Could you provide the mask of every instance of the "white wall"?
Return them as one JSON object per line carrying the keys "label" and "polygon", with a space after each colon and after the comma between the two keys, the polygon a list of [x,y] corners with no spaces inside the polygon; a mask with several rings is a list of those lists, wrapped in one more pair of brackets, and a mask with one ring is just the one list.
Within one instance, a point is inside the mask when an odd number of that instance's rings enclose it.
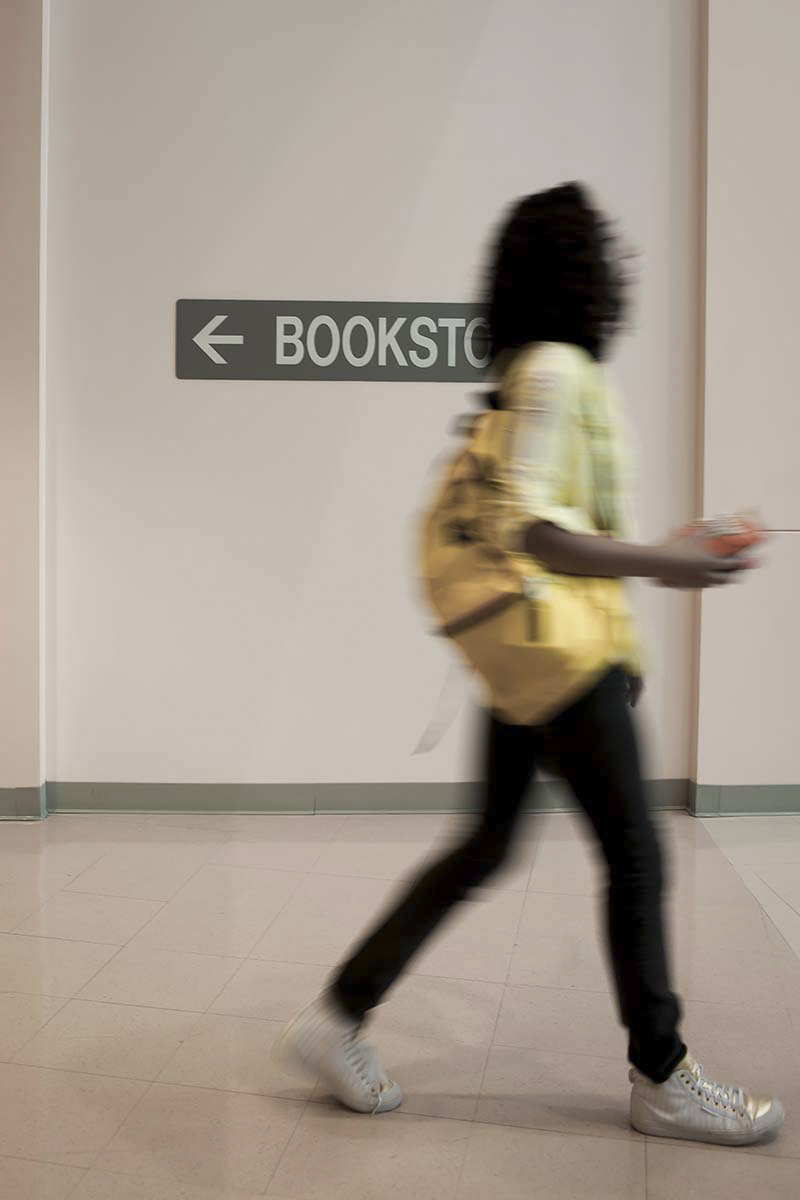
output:
{"label": "white wall", "polygon": [[[470,300],[478,285],[486,232],[509,199],[566,178],[587,178],[644,254],[635,339],[623,343],[617,367],[643,447],[643,532],[653,538],[693,514],[693,432],[696,368],[697,27],[694,0],[539,0],[408,0],[403,4],[342,0],[229,0],[223,5],[186,0],[53,0],[48,320],[50,538],[48,556],[48,778],[104,781],[409,781],[470,777],[466,716],[432,755],[411,757],[449,662],[440,643],[426,637],[410,574],[412,518],[451,416],[465,405],[462,385],[188,382],[173,377],[173,311],[177,297]],[[644,598],[655,663],[647,719],[659,729],[650,773],[664,777],[688,774],[691,609],[683,598],[648,589]]]}
{"label": "white wall", "polygon": [[734,594],[703,598],[697,780],[705,784],[790,784],[800,780],[796,688],[800,667],[800,634],[796,617],[800,587],[800,442],[797,435],[798,405],[795,363],[799,309],[800,247],[796,202],[800,189],[800,151],[798,147],[797,47],[800,42],[800,7],[792,0],[772,0],[755,8],[748,0],[712,0],[709,12],[708,131],[708,205],[705,436],[705,510],[711,514],[759,504],[769,527],[778,531],[766,556],[766,569]]}
{"label": "white wall", "polygon": [[10,0],[3,8],[0,47],[0,162],[2,166],[0,205],[0,605],[0,788],[36,788],[43,782],[39,706],[40,639],[39,502],[39,299],[42,0]]}

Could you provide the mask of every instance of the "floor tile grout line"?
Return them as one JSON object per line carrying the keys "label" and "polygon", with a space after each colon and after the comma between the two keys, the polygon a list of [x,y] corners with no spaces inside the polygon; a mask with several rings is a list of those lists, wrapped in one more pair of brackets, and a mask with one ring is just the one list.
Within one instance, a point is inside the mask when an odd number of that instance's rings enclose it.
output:
{"label": "floor tile grout line", "polygon": [[[592,989],[543,983],[531,984],[510,983],[504,984],[502,980],[471,976],[444,975],[437,973],[423,973],[417,970],[413,970],[407,973],[406,978],[439,980],[452,983],[474,983],[520,990],[542,990],[608,996],[613,996],[613,989]],[[267,963],[284,966],[318,967],[333,971],[336,964],[314,961],[297,961],[285,959],[265,958],[250,953],[246,958],[238,960],[242,963]],[[688,1003],[703,1005],[707,1004],[733,1008],[741,1005],[743,1001],[708,1000],[691,996],[684,991],[681,996]],[[186,954],[197,957],[211,957],[232,958],[238,956],[204,954],[198,951],[185,951],[160,948],[163,953]]]}
{"label": "floor tile grout line", "polygon": [[[4,933],[16,933],[20,926],[37,914],[59,894],[67,889],[68,885],[61,887],[56,887],[52,891],[48,891],[46,897],[40,905],[27,913],[13,929],[0,931]],[[77,878],[98,863],[105,855],[105,851],[83,870],[80,871]],[[38,854],[42,847],[40,846],[35,848]]]}
{"label": "floor tile grout line", "polygon": [[64,995],[52,992],[41,992],[33,991],[23,988],[16,989],[14,988],[0,987],[0,998],[4,995],[57,1000],[63,1000],[68,1001],[74,998],[71,994]]}
{"label": "floor tile grout line", "polygon": [[[98,1158],[108,1147],[128,1120],[140,1105],[153,1086],[151,1082],[115,1076],[92,1075],[91,1078],[116,1079],[121,1082],[138,1083],[145,1084],[142,1093],[121,1120],[103,1146],[93,1153],[88,1166],[75,1168],[87,1174],[95,1168],[95,1164]],[[68,1167],[74,1165],[51,1158],[31,1158],[26,1156],[4,1153],[2,1156],[41,1164]],[[62,1074],[82,1074],[85,1078],[87,1073],[65,1071],[59,1068],[49,1068],[39,1067],[27,1064],[7,1064],[22,1066],[29,1070],[36,1071],[43,1071],[47,1070]]]}
{"label": "floor tile grout line", "polygon": [[[214,1086],[157,1079],[149,1080],[130,1077],[27,1064],[9,1064],[24,1066],[33,1071],[49,1071],[59,1074],[73,1074],[142,1084],[146,1085],[142,1093],[105,1145],[98,1150],[89,1167],[75,1169],[86,1171],[95,1169],[96,1160],[108,1147],[122,1128],[155,1087],[178,1088],[191,1091],[213,1092],[223,1095],[243,1095],[303,1106],[290,1142],[309,1107],[334,1109],[327,1097],[299,1099],[271,1093],[219,1088]],[[549,1125],[535,1125],[488,1119],[488,1120],[405,1110],[399,1118],[456,1121],[467,1126],[481,1125],[535,1132],[554,1133],[570,1137],[592,1138],[603,1141],[643,1142],[647,1145],[656,1144],[654,1139],[633,1134],[618,1135],[606,1132],[600,1133],[589,1130],[559,1129]],[[748,1149],[746,1154],[782,1160],[799,1161],[800,1154],[788,1154],[780,1155],[766,1154],[761,1150]],[[48,1158],[34,1158],[6,1153],[4,1157],[56,1165],[67,1165]],[[698,1143],[691,1148],[713,1152],[721,1148],[716,1145]],[[126,1172],[111,1170],[111,1174],[133,1175],[140,1176],[139,1172]],[[683,1148],[682,1143],[673,1145],[675,1149]],[[669,1146],[677,1140],[667,1139]],[[666,1139],[658,1139],[659,1144],[663,1144]]]}
{"label": "floor tile grout line", "polygon": [[24,1065],[18,1063],[18,1057],[47,1027],[50,1023],[66,1006],[72,1002],[71,999],[53,998],[61,1001],[57,1007],[31,1037],[27,1039],[18,1047],[14,1051],[10,1060],[5,1060],[11,1065]]}
{"label": "floor tile grout line", "polygon": [[[144,931],[164,909],[169,902],[165,902],[155,914],[123,945],[119,948],[118,952],[111,957],[106,964],[87,981],[80,990],[81,995],[86,989],[98,975],[116,959],[123,950],[130,947],[136,938],[141,935]],[[197,877],[207,864],[207,860],[204,860],[197,869],[185,882],[175,895],[177,896],[181,890]],[[213,957],[226,958],[230,956],[218,955],[211,956],[207,955],[203,957]],[[147,947],[147,949],[154,950],[159,950],[159,947]]]}
{"label": "floor tile grout line", "polygon": [[[176,891],[169,901],[164,902],[160,911],[179,896],[182,891],[200,874],[209,863],[209,859],[215,850],[211,849],[206,857],[192,874],[188,876]],[[158,914],[157,912],[134,936],[135,937],[142,933]],[[133,940],[129,938],[129,942]]]}
{"label": "floor tile grout line", "polygon": [[[0,1060],[0,1064],[8,1066],[18,1066],[39,1070],[106,1078],[126,1079],[144,1083],[166,1082],[178,1086],[194,1086],[205,1089],[237,1092],[241,1090],[198,1084],[181,1084],[177,1081],[162,1080],[161,1072],[154,1078],[41,1063],[20,1061],[17,1056],[39,1035],[36,1034],[14,1053],[14,1057]],[[167,1012],[192,1018],[189,1036],[204,1017],[249,1021],[258,1021],[264,1024],[285,1024],[280,1019],[272,1018],[244,1017],[238,1014],[220,1013],[195,1010],[165,1010],[152,1007],[153,1012]],[[484,1046],[488,1056],[493,1049],[519,1051],[543,1054],[552,1053],[551,1047],[524,1045],[491,1041]],[[619,1063],[619,1055],[602,1055],[595,1052],[577,1051],[560,1052],[568,1057],[589,1058],[611,1063]],[[452,1046],[459,1049],[482,1050],[483,1046],[467,1042],[451,1042]],[[421,1035],[410,1035],[420,1041],[433,1043],[438,1046],[442,1044],[440,1038]],[[100,1003],[105,1004],[110,1002],[76,1001],[76,1003]],[[115,1007],[149,1007],[119,1004]],[[162,1070],[172,1063],[174,1052]],[[271,1094],[254,1092],[249,1094]]]}
{"label": "floor tile grout line", "polygon": [[[152,914],[140,928],[122,943],[74,937],[67,937],[63,935],[56,935],[49,933],[31,933],[21,929],[12,931],[7,936],[26,937],[44,941],[76,943],[86,945],[94,945],[123,948],[131,943],[159,913],[157,912]],[[97,896],[100,900],[119,899],[116,897]],[[77,893],[81,895],[94,895],[90,893]],[[164,905],[159,902],[152,902],[160,904],[161,909]]]}
{"label": "floor tile grout line", "polygon": [[[107,845],[106,848],[90,863],[76,875],[76,880],[93,868],[113,851],[117,847],[113,846],[109,849]],[[65,887],[57,890],[58,891],[66,890],[67,884]]]}
{"label": "floor tile grout line", "polygon": [[[527,903],[528,887],[526,886],[512,941],[506,973],[492,1031],[492,1035],[488,1045],[481,1075],[475,1109],[475,1117],[478,1113],[488,1066],[495,1043],[496,1034],[505,1002],[508,986],[508,981],[512,968],[514,955]],[[534,843],[533,861],[528,874],[527,884],[529,884],[535,862],[541,843],[541,833]],[[458,1185],[459,1187],[464,1166],[462,1162],[462,1168],[459,1174]]]}
{"label": "floor tile grout line", "polygon": [[[216,995],[205,1012],[210,1015],[241,1017],[246,1015],[244,1014],[219,1010],[215,1011],[214,1007],[219,1001],[223,994],[234,982],[248,964],[261,962],[277,963],[288,966],[325,966],[329,971],[333,969],[325,964],[309,964],[285,963],[280,960],[266,960],[249,957],[240,961],[240,962],[226,983]],[[247,1019],[271,1021],[280,1020],[286,1025],[290,1018],[251,1017]]]}
{"label": "floor tile grout line", "polygon": [[[784,899],[760,873],[763,867],[755,864],[737,864],[730,856],[727,850],[715,843],[733,868],[739,878],[758,904],[763,917],[770,923],[780,938],[783,944],[795,958],[800,958],[800,952],[789,942],[772,917],[761,902],[758,896],[750,890],[745,877],[742,873],[742,868],[751,873],[783,904],[792,912],[800,916],[796,909]],[[778,864],[766,864],[769,865],[793,865],[795,864],[782,862]]]}
{"label": "floor tile grout line", "polygon": [[[71,998],[77,999],[102,971],[118,958],[119,954],[131,944],[135,938],[141,934],[163,910],[167,902],[158,902],[160,906],[157,912],[153,913],[140,929],[124,943],[116,947],[116,952],[96,971],[91,976]],[[93,942],[83,942],[79,939],[70,939],[48,938],[44,935],[31,935],[19,934],[15,931],[9,936],[38,936],[43,940],[63,941],[89,945],[104,945],[110,947],[115,943]],[[186,882],[187,884],[198,875],[206,864],[207,860],[204,861]],[[90,865],[94,866],[113,851],[106,850]],[[62,888],[53,894],[66,890]],[[103,897],[109,899],[113,897]]]}
{"label": "floor tile grout line", "polygon": [[645,1135],[644,1140],[644,1200],[650,1200],[649,1175],[649,1144],[648,1139]]}
{"label": "floor tile grout line", "polygon": [[266,1196],[271,1184],[277,1173],[281,1164],[300,1128],[308,1109],[311,1099],[309,1096],[304,1103],[296,1123],[289,1136],[283,1149],[279,1155],[274,1167],[260,1195]]}
{"label": "floor tile grout line", "polygon": [[[81,1172],[85,1175],[91,1168],[74,1166],[49,1159],[36,1158],[29,1155],[15,1154],[4,1150],[0,1155],[0,1159],[10,1159],[14,1161],[25,1162],[35,1165],[44,1165],[61,1167]],[[83,1179],[77,1182],[83,1182]]]}
{"label": "floor tile grout line", "polygon": [[[549,1126],[545,1127],[509,1124],[495,1121],[477,1121],[456,1117],[407,1112],[396,1114],[399,1118],[452,1121],[469,1126],[484,1125],[497,1128],[519,1130],[523,1132],[554,1134],[558,1136],[636,1144],[643,1141],[646,1157],[651,1146],[660,1145],[677,1153],[688,1148],[708,1155],[724,1151],[726,1147],[694,1141],[689,1148],[678,1139],[657,1139],[641,1136],[617,1137],[609,1134],[580,1130],[555,1129]],[[71,1167],[83,1174],[75,1186],[80,1186],[91,1171],[134,1180],[156,1180],[190,1186],[190,1181],[170,1176],[148,1175],[135,1171],[123,1171],[117,1168],[96,1167],[97,1159],[105,1151],[151,1090],[147,1091],[128,1113],[108,1143],[99,1150],[88,1167]],[[253,1195],[266,1195],[279,1166],[311,1105],[328,1106],[325,1101],[310,1100],[306,1102],[290,1101],[290,1103],[303,1103],[303,1111],[299,1115],[297,1123],[263,1192]],[[747,1157],[787,1163],[800,1162],[800,1154],[779,1155],[767,1153],[762,1149],[746,1148],[740,1152]],[[65,1167],[73,1166],[51,1158],[38,1158],[5,1152],[1,1157],[38,1165]],[[173,1085],[188,1087],[192,1085]]]}
{"label": "floor tile grout line", "polygon": [[131,900],[137,902],[148,902],[159,903],[164,906],[169,903],[174,899],[177,892],[166,899],[153,897],[121,895],[114,893],[94,891],[84,891],[72,888],[61,889],[69,895],[94,896],[103,899],[114,899]]}
{"label": "floor tile grout line", "polygon": [[674,1152],[694,1150],[707,1154],[734,1152],[736,1156],[751,1157],[781,1162],[800,1162],[800,1152],[789,1154],[776,1154],[767,1152],[765,1147],[773,1143],[767,1142],[760,1144],[756,1143],[742,1146],[733,1146],[703,1141],[645,1135],[645,1140],[648,1146],[654,1149],[663,1148]]}
{"label": "floor tile grout line", "polygon": [[[452,1200],[457,1200],[461,1187],[473,1138],[475,1134],[476,1121],[474,1116],[468,1123],[469,1131],[465,1141],[464,1149],[459,1166],[452,1194]],[[477,1103],[475,1113],[477,1116]]]}
{"label": "floor tile grout line", "polygon": [[[158,1077],[150,1078],[145,1076],[131,1075],[63,1066],[55,1066],[38,1063],[15,1060],[0,1060],[0,1065],[24,1068],[25,1070],[56,1073],[62,1075],[77,1076],[84,1078],[111,1080],[134,1083],[150,1086],[156,1083],[162,1082]],[[228,1091],[228,1089],[217,1089],[211,1088],[210,1090]],[[184,1085],[202,1087],[204,1085]]]}
{"label": "floor tile grout line", "polygon": [[[241,962],[247,962],[247,956],[239,954],[211,954],[201,950],[173,950],[166,946],[136,946],[136,939],[140,934],[135,934],[125,942],[87,942],[81,937],[54,937],[48,934],[7,934],[3,933],[0,937],[28,937],[39,942],[60,942],[69,946],[103,946],[116,952],[103,966],[108,966],[116,957],[120,950],[134,949],[155,950],[163,954],[185,954],[194,959],[235,959]],[[15,995],[24,996],[50,995],[49,992],[30,991],[32,992],[19,991]],[[84,986],[88,985],[96,976],[92,976]],[[1,989],[0,996],[4,990],[14,992],[14,989]]]}
{"label": "floor tile grout line", "polygon": [[242,969],[245,962],[260,960],[252,958],[253,952],[263,940],[276,920],[283,913],[290,902],[300,890],[302,883],[306,876],[302,874],[300,883],[286,898],[284,902],[255,940],[252,947],[239,966],[235,970],[207,1007],[206,1012],[211,1010],[225,990]]}
{"label": "floor tile grout line", "polygon": [[[600,1141],[611,1141],[638,1144],[673,1144],[677,1150],[684,1148],[680,1139],[654,1138],[634,1131],[618,1134],[611,1132],[597,1132],[592,1130],[556,1128],[551,1125],[522,1124],[492,1119],[482,1121],[476,1118],[410,1110],[403,1108],[396,1112],[395,1119],[456,1122],[468,1127],[479,1125],[534,1132],[553,1133],[569,1137],[589,1138]],[[308,1108],[339,1113],[343,1111],[342,1106],[332,1102],[329,1096],[310,1096],[304,1100],[277,1094],[239,1090],[223,1089],[207,1085],[156,1080],[154,1086],[168,1087],[207,1092],[216,1092],[227,1095],[243,1095],[303,1106],[302,1119]],[[766,1154],[760,1149],[747,1148],[746,1154],[792,1161],[800,1161],[800,1153],[779,1155]],[[712,1152],[725,1148],[713,1143],[692,1143],[693,1147]],[[369,1113],[351,1113],[351,1120],[361,1120],[371,1117]]]}
{"label": "floor tile grout line", "polygon": [[[94,943],[78,942],[74,944],[87,945],[106,945],[110,948],[120,951],[127,949],[161,953],[184,955],[191,958],[213,958],[226,961],[233,960],[241,963],[248,961],[248,958],[241,955],[213,953],[193,950],[189,951],[143,944],[136,944],[135,937],[123,945],[116,947],[106,943]],[[69,939],[54,939],[43,938],[39,940],[64,941]],[[116,953],[109,961],[108,965],[116,957]]]}
{"label": "floor tile grout line", "polygon": [[197,1014],[196,1019],[192,1021],[188,1030],[185,1035],[178,1043],[163,1065],[156,1078],[153,1082],[164,1082],[163,1076],[180,1052],[186,1042],[188,1042],[200,1025],[201,1021],[208,1015],[208,1009],[203,1013]]}
{"label": "floor tile grout line", "polygon": [[[317,878],[344,879],[360,879],[399,884],[411,882],[417,871],[411,870],[408,874],[394,875],[381,875],[318,871],[312,866],[302,869],[253,864],[214,862],[209,856],[179,887],[166,901],[152,897],[136,897],[98,891],[84,891],[71,884],[55,889],[45,902],[62,892],[90,895],[106,896],[112,898],[169,903],[207,865],[234,870],[271,872],[283,875],[313,875]],[[564,892],[526,887],[506,887],[495,885],[484,889],[500,893],[527,894],[531,892],[542,895],[565,896],[595,896],[595,892]],[[87,872],[107,855],[103,854],[86,868]],[[319,857],[324,853],[326,844],[322,844]],[[424,865],[423,859],[416,866]],[[529,878],[533,868],[527,873]],[[27,920],[32,913],[22,919]]]}
{"label": "floor tile grout line", "polygon": [[[760,905],[763,918],[770,924],[788,952],[796,959],[800,957],[800,950],[796,949],[781,930],[772,916],[763,905]],[[785,905],[794,914],[800,917],[800,913],[796,910],[776,892],[771,887],[766,881],[757,876],[764,885],[771,891],[779,901]]]}
{"label": "floor tile grout line", "polygon": [[142,1081],[137,1081],[145,1084],[141,1094],[133,1105],[120,1122],[113,1133],[105,1143],[93,1156],[90,1165],[89,1170],[93,1170],[99,1158],[111,1145],[121,1131],[150,1093],[154,1086],[154,1082]]}
{"label": "floor tile grout line", "polygon": [[[94,1171],[130,1180],[153,1181],[191,1187],[192,1181],[171,1175],[147,1174],[137,1171],[126,1171],[96,1166],[98,1158],[106,1151],[120,1131],[153,1088],[148,1088],[126,1116],[109,1141],[95,1155],[90,1166],[74,1169],[83,1171],[84,1179],[78,1181],[78,1186],[84,1182],[87,1175]],[[70,1165],[51,1159],[33,1159],[11,1154],[1,1156],[29,1162],[39,1165],[66,1166]],[[293,1130],[280,1157],[281,1159],[300,1124],[308,1102],[290,1101],[290,1103],[303,1104],[303,1111],[299,1114],[297,1124]],[[252,1193],[254,1198],[259,1195],[265,1195],[274,1175],[274,1170],[264,1190],[259,1193]],[[190,1087],[193,1085],[165,1085],[174,1086]],[[237,1094],[252,1095],[251,1093],[233,1093]],[[274,1097],[264,1097],[269,1100]],[[156,1081],[153,1086],[158,1086]]]}
{"label": "floor tile grout line", "polygon": [[[609,996],[614,997],[613,989],[600,990],[544,984],[522,984],[511,983],[504,985],[507,989],[559,991],[563,992]],[[711,1004],[719,1006],[732,1008],[742,1005],[742,1001],[703,1000],[694,998],[682,990],[681,995],[685,1002],[695,1004]],[[456,979],[455,982],[495,982],[497,981],[467,980]],[[423,976],[423,978],[434,978],[434,976]],[[448,977],[435,977],[439,978],[450,978]]]}
{"label": "floor tile grout line", "polygon": [[[82,986],[75,995],[74,998],[79,998],[101,973],[103,971],[113,962],[117,959],[124,949],[126,949],[131,943],[132,939],[129,939],[127,943],[119,948],[115,954],[95,972],[94,972],[90,978],[86,980]],[[202,867],[201,865],[195,874],[198,874]],[[141,927],[144,929],[150,922],[148,921],[145,926]],[[191,878],[195,878],[194,874]]]}
{"label": "floor tile grout line", "polygon": [[[126,946],[120,946],[114,947],[115,953],[85,980],[78,990],[71,995],[68,999],[77,999],[79,996],[110,963],[114,961]],[[108,948],[112,948],[108,943],[86,943],[78,942],[73,944],[86,945],[104,945]],[[41,941],[52,940],[66,940],[62,939],[48,939],[42,938]],[[14,937],[31,935],[23,935],[11,934]]]}
{"label": "floor tile grout line", "polygon": [[[197,950],[185,950],[172,947],[137,944],[138,934],[122,945],[26,934],[4,933],[0,936],[36,939],[43,942],[56,942],[86,946],[103,946],[116,952],[81,987],[78,992],[62,997],[50,992],[33,992],[25,989],[11,988],[0,989],[0,994],[42,996],[98,1002],[126,1004],[130,1002],[103,1000],[81,994],[99,973],[112,963],[122,951],[127,949],[205,959],[217,959],[227,962],[234,961],[238,964],[234,971],[234,976],[247,963],[260,963],[284,966],[317,967],[333,971],[336,965],[327,962],[266,958],[256,955],[251,951],[248,955],[211,953]],[[501,979],[412,971],[408,974],[415,979],[428,979],[454,983],[480,984],[518,990],[532,990],[555,991],[603,996],[613,995],[612,989],[596,989],[540,983],[533,984],[513,983],[504,984]],[[709,1000],[692,996],[684,992],[683,997],[686,1002],[700,1005],[709,1004],[736,1008],[742,1001]],[[130,1007],[165,1008],[169,1011],[208,1011],[191,1009],[172,1009],[168,1006],[140,1002]],[[776,951],[773,956],[779,960],[785,956],[784,951]],[[793,959],[795,954],[788,948]],[[220,992],[212,1003],[216,1003]]]}
{"label": "floor tile grout line", "polygon": [[[125,1001],[99,1000],[93,997],[86,997],[77,995],[66,997],[49,997],[55,999],[64,999],[65,1003],[98,1004],[116,1007],[142,1009],[179,1015],[205,1015],[206,1010],[200,1009],[183,1009],[165,1006]],[[38,996],[38,993],[6,993],[13,994]],[[268,1020],[272,1018],[250,1018]],[[235,1016],[239,1014],[219,1014]]]}
{"label": "floor tile grout line", "polygon": [[19,931],[14,931],[4,934],[8,937],[27,938],[43,942],[53,942],[91,946],[100,946],[117,951],[126,948],[137,935],[139,931],[123,943],[87,940],[83,938],[70,938],[48,934],[36,934]]}
{"label": "floor tile grout line", "polygon": [[76,1180],[75,1186],[70,1188],[63,1200],[72,1200],[76,1196],[78,1191],[86,1181],[92,1168],[84,1168],[82,1171],[82,1177]]}
{"label": "floor tile grout line", "polygon": [[[59,1009],[40,1028],[39,1032],[69,1004],[100,1005],[107,1007],[126,1008],[164,1013],[175,1016],[198,1017],[208,1016],[268,1024],[286,1024],[285,1018],[274,1016],[256,1016],[228,1010],[198,1009],[189,1009],[127,1001],[98,1000],[92,997],[74,996],[54,996],[42,993],[9,992],[5,994],[57,1000],[61,1002]],[[489,1048],[528,1050],[547,1053],[550,1047],[535,1046],[493,1041],[484,1043]],[[564,1054],[618,1061],[618,1055],[605,1055],[592,1051],[565,1051]],[[444,1043],[478,1050],[482,1049],[482,1044],[453,1038]],[[422,1042],[443,1043],[439,1034],[410,1034],[413,1038]],[[476,982],[471,980],[464,981],[451,979],[447,977],[434,977],[445,982]],[[15,1056],[29,1044],[30,1039],[14,1051]],[[15,1059],[2,1060],[13,1066]],[[690,1003],[713,1003],[717,1002],[690,1001]],[[53,1067],[48,1069],[60,1070],[69,1068]],[[16,1064],[21,1065],[43,1066],[41,1064]],[[216,1004],[219,996],[211,1003]],[[493,986],[503,987],[502,983]],[[98,1072],[86,1072],[93,1075]],[[290,965],[307,965],[303,964],[285,964]]]}
{"label": "floor tile grout line", "polygon": [[[504,1042],[492,1041],[489,1049],[507,1050],[545,1054],[553,1053],[552,1045],[521,1045],[515,1042],[508,1043]],[[620,1064],[620,1054],[605,1055],[594,1052],[572,1050],[568,1051],[558,1050],[557,1052],[568,1057],[589,1058],[604,1062]]]}
{"label": "floor tile grout line", "polygon": [[[173,1088],[224,1095],[242,1095],[303,1106],[302,1117],[311,1105],[316,1109],[339,1111],[340,1106],[331,1104],[329,1096],[316,1097],[312,1094],[303,1099],[275,1092],[251,1091],[244,1089],[223,1088],[209,1084],[171,1080],[158,1077],[154,1079],[61,1067],[48,1067],[37,1064],[24,1064],[9,1063],[34,1071],[47,1071],[60,1074],[144,1084],[146,1090],[109,1140],[114,1138],[119,1130],[154,1087]],[[428,1113],[405,1109],[399,1115],[403,1117],[436,1120],[457,1121],[467,1126],[478,1124],[541,1132],[554,1132],[566,1135],[627,1142],[640,1140],[639,1136],[626,1134],[602,1133],[571,1129],[557,1129],[550,1125],[531,1125],[493,1119],[478,1120],[476,1116],[464,1117],[435,1113]],[[366,1116],[370,1114],[353,1114],[357,1116]],[[109,1143],[97,1153],[102,1153]]]}
{"label": "floor tile grout line", "polygon": [[[311,1104],[333,1108],[327,1096],[317,1098],[312,1094],[304,1098],[285,1095],[278,1091],[254,1091],[242,1088],[224,1088],[216,1085],[162,1078],[163,1073],[169,1067],[180,1047],[180,1045],[154,1078],[60,1066],[10,1061],[1,1065],[19,1067],[36,1072],[49,1072],[60,1075],[77,1076],[84,1078],[97,1078],[145,1085],[148,1091],[155,1086],[179,1088],[230,1095],[246,1095],[304,1105]],[[548,1130],[551,1126],[540,1126],[495,1120],[479,1121],[476,1116],[462,1117],[403,1110],[402,1115],[423,1117],[429,1119],[457,1120],[467,1124],[474,1123],[496,1125],[512,1128],[527,1128]],[[618,1056],[608,1057],[571,1052],[576,1057],[600,1058],[604,1061],[618,1062]],[[621,1139],[612,1134],[586,1133],[585,1135],[602,1138],[609,1137],[619,1140],[635,1140],[626,1135]],[[198,1018],[193,1027],[207,1014],[193,1013]],[[583,1135],[583,1131],[571,1130],[560,1131]],[[501,1049],[519,1049],[512,1046],[500,1046]],[[486,1050],[494,1049],[494,1043],[490,1043]],[[313,1088],[320,1082],[316,1079]],[[537,1052],[548,1052],[539,1048]]]}
{"label": "floor tile grout line", "polygon": [[[153,1079],[39,1063],[21,1062],[17,1057],[67,1005],[72,1003],[84,1005],[98,1004],[111,1007],[141,1009],[194,1019],[191,1023],[193,1030],[204,1017],[210,1017],[238,1021],[259,1022],[265,1025],[285,1025],[283,1018],[250,1016],[237,1013],[195,1009],[179,1009],[143,1004],[133,1004],[121,1001],[103,1001],[80,997],[65,998],[58,1009],[39,1029],[36,1033],[21,1046],[15,1050],[12,1058],[0,1060],[7,1065],[25,1066],[38,1069],[125,1079],[136,1079],[141,1082],[160,1082],[160,1075]],[[481,1050],[485,1048],[488,1054],[492,1049],[526,1051],[537,1053],[552,1053],[552,1046],[521,1044],[517,1042],[500,1042],[493,1038],[485,1043],[478,1043],[453,1039],[448,1044],[461,1049]],[[590,1058],[606,1062],[619,1062],[619,1055],[606,1055],[593,1051],[570,1050],[561,1052],[569,1057]],[[441,1045],[443,1040],[437,1035],[411,1034],[416,1040]],[[217,1088],[223,1092],[229,1089]]]}
{"label": "floor tile grout line", "polygon": [[[124,1180],[136,1180],[140,1182],[148,1182],[175,1185],[181,1188],[186,1186],[194,1188],[199,1186],[201,1190],[205,1190],[203,1184],[197,1185],[183,1179],[161,1175],[145,1175],[139,1172],[124,1171],[117,1168],[91,1167],[89,1168],[73,1168],[82,1172],[85,1178],[90,1172],[95,1172]],[[64,1200],[68,1200],[75,1196],[75,1191],[85,1182],[86,1178],[77,1180],[75,1188],[71,1190]],[[23,1161],[29,1161],[38,1165],[64,1165],[45,1160],[28,1159]],[[264,1196],[265,1192],[252,1193],[249,1191],[241,1194],[249,1199],[256,1200],[260,1196]],[[19,1156],[5,1155],[17,1159]]]}
{"label": "floor tile grout line", "polygon": [[[795,908],[794,904],[783,896],[756,870],[756,876],[774,895],[796,915],[800,918],[800,910]],[[792,864],[780,864],[783,865],[794,865]],[[762,905],[762,911],[764,911]]]}

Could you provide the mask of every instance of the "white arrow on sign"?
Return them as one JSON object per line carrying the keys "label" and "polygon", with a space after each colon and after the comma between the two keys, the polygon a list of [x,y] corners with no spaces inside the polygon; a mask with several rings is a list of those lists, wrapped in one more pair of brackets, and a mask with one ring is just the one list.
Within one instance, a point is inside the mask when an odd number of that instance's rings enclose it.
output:
{"label": "white arrow on sign", "polygon": [[217,315],[210,320],[192,339],[205,354],[217,364],[227,365],[227,360],[214,349],[214,345],[239,345],[244,343],[244,335],[218,334],[214,335],[214,331],[227,319],[227,315]]}

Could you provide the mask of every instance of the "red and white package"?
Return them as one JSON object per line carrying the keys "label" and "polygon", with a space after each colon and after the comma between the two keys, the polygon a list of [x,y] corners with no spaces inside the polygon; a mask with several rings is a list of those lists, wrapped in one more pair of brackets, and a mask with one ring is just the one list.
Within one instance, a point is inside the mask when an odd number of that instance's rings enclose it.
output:
{"label": "red and white package", "polygon": [[700,532],[705,533],[704,542],[709,552],[724,557],[741,553],[743,567],[758,565],[756,559],[749,560],[744,552],[755,548],[767,540],[767,535],[762,522],[754,514],[733,514],[708,518],[697,519],[678,532],[677,536],[693,536]]}

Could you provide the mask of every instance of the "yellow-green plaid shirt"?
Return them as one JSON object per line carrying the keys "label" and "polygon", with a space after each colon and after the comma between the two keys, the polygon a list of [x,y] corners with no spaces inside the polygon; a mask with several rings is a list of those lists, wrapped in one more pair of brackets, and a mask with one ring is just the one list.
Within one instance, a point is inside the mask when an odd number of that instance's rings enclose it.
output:
{"label": "yellow-green plaid shirt", "polygon": [[[630,508],[630,461],[617,404],[602,367],[583,349],[566,343],[537,343],[519,350],[504,371],[501,382],[503,408],[515,414],[503,470],[506,502],[502,507],[500,537],[510,551],[520,552],[525,530],[534,520],[549,521],[573,533],[603,532],[616,537],[632,537],[633,525]],[[639,669],[639,660],[630,664],[631,670]]]}

